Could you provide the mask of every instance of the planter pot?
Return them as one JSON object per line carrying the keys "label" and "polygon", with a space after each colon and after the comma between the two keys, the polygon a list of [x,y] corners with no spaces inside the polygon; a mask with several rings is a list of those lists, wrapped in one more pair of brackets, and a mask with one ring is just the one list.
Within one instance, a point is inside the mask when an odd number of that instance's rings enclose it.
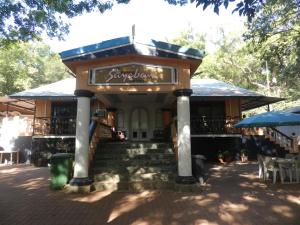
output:
{"label": "planter pot", "polygon": [[230,156],[224,156],[224,161],[227,162],[231,162],[233,160],[233,156],[229,155]]}
{"label": "planter pot", "polygon": [[221,164],[225,164],[224,160],[222,159],[224,158],[218,158],[218,159]]}
{"label": "planter pot", "polygon": [[241,162],[247,162],[248,160],[248,156],[244,155],[241,155]]}

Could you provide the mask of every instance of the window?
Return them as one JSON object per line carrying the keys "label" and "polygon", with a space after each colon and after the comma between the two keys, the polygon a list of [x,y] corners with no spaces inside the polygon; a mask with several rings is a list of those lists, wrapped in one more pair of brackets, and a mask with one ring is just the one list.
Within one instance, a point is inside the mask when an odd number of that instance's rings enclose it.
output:
{"label": "window", "polygon": [[50,134],[59,135],[74,135],[75,133],[76,127],[76,123],[77,105],[75,101],[71,101],[73,102],[53,102],[52,105],[52,114],[51,112],[52,117],[50,119]]}

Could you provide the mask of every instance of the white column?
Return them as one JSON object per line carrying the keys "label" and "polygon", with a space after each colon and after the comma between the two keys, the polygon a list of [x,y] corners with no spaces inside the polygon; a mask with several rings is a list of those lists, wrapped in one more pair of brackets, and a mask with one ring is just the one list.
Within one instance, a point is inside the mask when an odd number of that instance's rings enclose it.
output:
{"label": "white column", "polygon": [[90,98],[86,97],[79,97],[77,103],[77,111],[76,132],[75,154],[75,157],[74,177],[79,178],[89,177],[88,176],[88,160],[89,138],[89,131],[90,109]]}
{"label": "white column", "polygon": [[176,180],[178,183],[189,184],[195,183],[195,180],[192,175],[191,147],[190,126],[190,96],[192,93],[192,89],[182,89],[174,91],[177,98],[177,128],[178,132],[177,133],[178,155],[178,176]]}
{"label": "white column", "polygon": [[75,158],[74,173],[73,178],[70,182],[71,185],[79,186],[83,186],[91,184],[91,179],[90,181],[88,172],[89,164],[89,133],[90,111],[90,98],[94,94],[85,90],[76,90],[74,94],[78,96],[77,103],[77,108],[76,131],[75,154]]}

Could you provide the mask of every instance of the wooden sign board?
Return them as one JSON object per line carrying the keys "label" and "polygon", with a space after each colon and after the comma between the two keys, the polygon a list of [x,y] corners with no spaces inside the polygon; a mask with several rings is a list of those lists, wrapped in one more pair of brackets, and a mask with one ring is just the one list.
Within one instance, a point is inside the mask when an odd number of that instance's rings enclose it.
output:
{"label": "wooden sign board", "polygon": [[177,76],[176,69],[171,67],[164,67],[152,65],[134,63],[132,64],[128,64],[118,65],[111,67],[104,67],[92,69],[90,71],[90,84],[97,85],[149,85],[168,84],[172,84],[177,83]]}

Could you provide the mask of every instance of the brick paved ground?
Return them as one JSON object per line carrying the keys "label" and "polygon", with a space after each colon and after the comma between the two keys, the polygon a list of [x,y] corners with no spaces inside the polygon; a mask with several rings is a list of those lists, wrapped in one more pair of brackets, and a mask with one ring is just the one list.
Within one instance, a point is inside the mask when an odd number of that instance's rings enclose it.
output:
{"label": "brick paved ground", "polygon": [[279,184],[273,185],[269,182],[262,182],[256,178],[257,164],[247,164],[241,165],[233,164],[229,166],[215,167],[211,169],[212,174],[204,191],[200,194],[165,192],[119,193],[100,192],[87,195],[66,194],[61,191],[49,191],[49,169],[19,166],[0,167],[0,225],[54,225],[58,224],[69,225],[79,224],[83,225],[102,224],[124,225],[129,224],[150,225],[182,225],[189,224],[230,225],[247,224],[266,225],[282,224],[287,225],[300,224],[300,184],[283,185]]}

